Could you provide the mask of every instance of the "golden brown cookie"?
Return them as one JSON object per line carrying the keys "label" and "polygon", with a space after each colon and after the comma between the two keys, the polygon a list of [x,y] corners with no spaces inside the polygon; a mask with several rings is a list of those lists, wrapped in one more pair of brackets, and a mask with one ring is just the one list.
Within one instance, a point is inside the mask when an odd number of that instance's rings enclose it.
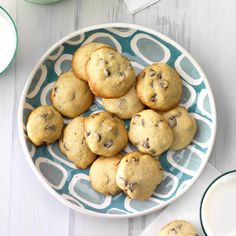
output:
{"label": "golden brown cookie", "polygon": [[85,135],[87,143],[91,151],[99,155],[106,156],[113,156],[119,153],[126,146],[128,142],[128,138],[126,129],[123,121],[114,115],[110,113],[106,112],[98,112],[100,113],[93,114],[86,118],[84,123],[85,131]]}
{"label": "golden brown cookie", "polygon": [[134,115],[130,121],[129,138],[133,145],[135,145],[141,153],[142,152],[147,153],[154,156],[159,155],[165,151],[169,149],[173,141],[173,132],[162,116],[156,112],[150,109],[144,110]]}
{"label": "golden brown cookie", "polygon": [[69,160],[70,160],[79,168],[85,169],[86,168],[96,159],[96,154],[92,153],[88,147],[84,136],[84,118],[82,117],[76,117],[66,126],[64,130],[63,135],[59,143],[60,150],[67,156]]}
{"label": "golden brown cookie", "polygon": [[121,161],[118,167],[116,178],[116,182],[119,187],[132,199],[145,200],[151,197],[157,186],[161,183],[163,176],[163,171],[160,162],[150,155],[138,152],[132,152],[125,155]]}
{"label": "golden brown cookie", "polygon": [[118,165],[121,159],[122,159],[122,155],[120,153],[119,155],[111,157],[105,157],[101,156],[95,160],[90,169],[90,170],[89,174],[92,188],[97,191],[106,195],[115,195],[122,191],[121,190],[117,185],[116,182],[116,176]]}
{"label": "golden brown cookie", "polygon": [[91,105],[93,101],[94,96],[89,88],[87,83],[80,79],[76,77],[74,73],[70,71],[71,72],[66,72],[61,74],[58,79],[55,83],[52,89],[50,97],[52,103],[55,108],[63,115],[70,118],[74,118],[79,115],[86,111]]}
{"label": "golden brown cookie", "polygon": [[137,94],[140,99],[144,104],[153,109],[163,111],[169,110],[177,106],[180,101],[182,94],[182,82],[178,74],[175,69],[170,66],[166,64],[160,64],[155,64],[148,66],[137,76],[137,80],[136,87]]}
{"label": "golden brown cookie", "polygon": [[159,234],[159,236],[198,236],[198,234],[196,230],[193,225],[186,221],[182,220],[177,220],[170,222],[170,223],[162,228]]}
{"label": "golden brown cookie", "polygon": [[85,81],[87,81],[86,66],[86,64],[90,57],[91,53],[97,49],[104,47],[106,47],[110,48],[110,46],[106,44],[103,43],[91,42],[82,46],[77,49],[73,56],[72,63],[72,68],[76,76],[81,79]]}
{"label": "golden brown cookie", "polygon": [[194,118],[190,116],[188,112],[184,107],[179,106],[169,111],[162,114],[164,118],[171,128],[172,128],[174,136],[174,140],[171,146],[170,147],[171,150],[179,150],[184,148],[189,144],[190,144],[196,132],[197,128],[197,126]]}
{"label": "golden brown cookie", "polygon": [[141,102],[137,96],[136,93],[135,87],[132,87],[127,94],[119,98],[107,99],[102,99],[104,107],[106,110],[116,115],[120,118],[125,119],[130,119],[134,114],[143,110],[144,109],[144,105]]}
{"label": "golden brown cookie", "polygon": [[34,145],[39,146],[43,144],[50,144],[54,142],[60,138],[63,127],[64,126],[63,119],[59,112],[58,112],[51,106],[43,105],[45,106],[40,106],[33,110],[29,115],[26,127],[28,136]]}
{"label": "golden brown cookie", "polygon": [[135,73],[128,59],[115,50],[108,48],[100,48],[91,53],[90,59],[87,64],[86,69],[88,77],[88,81],[90,88],[94,94],[103,98],[115,98],[123,96],[130,90],[133,85],[135,81]]}

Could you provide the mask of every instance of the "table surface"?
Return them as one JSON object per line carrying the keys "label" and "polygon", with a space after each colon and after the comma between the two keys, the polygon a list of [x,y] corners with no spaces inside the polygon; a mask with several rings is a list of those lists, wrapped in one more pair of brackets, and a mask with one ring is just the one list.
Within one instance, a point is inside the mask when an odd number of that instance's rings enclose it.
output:
{"label": "table surface", "polygon": [[[207,185],[220,173],[236,168],[236,160],[233,149],[236,142],[235,128],[236,112],[235,108],[236,94],[235,64],[236,60],[236,27],[235,0],[163,0],[132,16],[122,0],[64,0],[56,4],[46,6],[36,5],[20,0],[0,0],[0,4],[10,12],[17,25],[19,36],[19,46],[14,64],[0,79],[0,161],[0,235],[19,236],[56,236],[91,235],[114,236],[157,235],[158,230],[171,219],[180,218],[189,220],[195,224],[201,234],[199,218],[199,210],[200,198]],[[114,220],[94,218],[75,212],[54,199],[37,180],[25,159],[19,141],[16,120],[21,93],[28,76],[34,65],[45,51],[52,45],[67,34],[83,27],[108,22],[122,22],[138,24],[149,27],[167,35],[179,43],[188,50],[199,63],[207,75],[215,97],[218,116],[217,139],[209,163],[201,176],[190,190],[174,203],[163,210],[146,216],[133,219]]]}

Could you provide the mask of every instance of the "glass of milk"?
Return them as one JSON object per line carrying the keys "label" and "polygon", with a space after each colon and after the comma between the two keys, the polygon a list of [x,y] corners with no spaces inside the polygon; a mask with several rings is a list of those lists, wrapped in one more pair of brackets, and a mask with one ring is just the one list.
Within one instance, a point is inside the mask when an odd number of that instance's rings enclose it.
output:
{"label": "glass of milk", "polygon": [[61,1],[59,0],[26,0],[26,1],[38,4],[49,4]]}
{"label": "glass of milk", "polygon": [[16,52],[18,40],[16,27],[14,23],[14,22],[9,14],[4,8],[0,6],[0,75],[6,70],[8,69],[11,63],[12,62]]}
{"label": "glass of milk", "polygon": [[213,181],[207,189],[204,194],[201,202],[200,213],[200,218],[203,230],[207,236],[236,236],[236,170],[234,170],[223,174]]}

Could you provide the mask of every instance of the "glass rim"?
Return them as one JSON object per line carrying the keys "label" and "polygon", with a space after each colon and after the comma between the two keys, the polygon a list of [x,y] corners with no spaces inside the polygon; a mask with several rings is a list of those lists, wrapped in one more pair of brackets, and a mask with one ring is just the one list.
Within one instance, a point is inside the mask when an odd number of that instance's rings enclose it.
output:
{"label": "glass rim", "polygon": [[6,13],[7,17],[9,18],[13,25],[15,32],[15,36],[16,40],[14,52],[11,59],[5,68],[1,71],[0,70],[0,75],[1,75],[7,70],[8,70],[13,61],[15,57],[18,46],[18,33],[16,25],[13,19],[7,10],[1,6],[0,5],[0,10],[1,10]]}
{"label": "glass rim", "polygon": [[24,0],[27,2],[32,4],[41,5],[48,5],[59,2],[60,1],[62,0],[51,0],[51,2],[39,2],[36,0],[36,2],[33,1],[35,0]]}
{"label": "glass rim", "polygon": [[200,223],[203,231],[206,236],[208,236],[208,235],[205,228],[204,229],[204,224],[202,218],[202,208],[205,197],[209,190],[218,180],[227,175],[234,173],[236,173],[236,170],[232,170],[228,171],[220,175],[213,180],[208,186],[204,192],[202,198],[201,197],[200,208]]}

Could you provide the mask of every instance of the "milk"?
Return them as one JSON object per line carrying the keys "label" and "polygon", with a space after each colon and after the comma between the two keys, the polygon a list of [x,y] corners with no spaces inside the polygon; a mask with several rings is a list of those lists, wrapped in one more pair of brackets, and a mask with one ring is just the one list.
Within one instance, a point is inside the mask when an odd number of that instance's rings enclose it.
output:
{"label": "milk", "polygon": [[16,31],[13,23],[7,14],[4,10],[0,8],[0,73],[4,71],[10,63],[14,55],[16,48],[17,40]]}
{"label": "milk", "polygon": [[236,236],[236,174],[235,172],[227,174],[216,181],[209,189],[204,198],[202,206],[202,211],[201,215],[204,228],[208,236]]}

